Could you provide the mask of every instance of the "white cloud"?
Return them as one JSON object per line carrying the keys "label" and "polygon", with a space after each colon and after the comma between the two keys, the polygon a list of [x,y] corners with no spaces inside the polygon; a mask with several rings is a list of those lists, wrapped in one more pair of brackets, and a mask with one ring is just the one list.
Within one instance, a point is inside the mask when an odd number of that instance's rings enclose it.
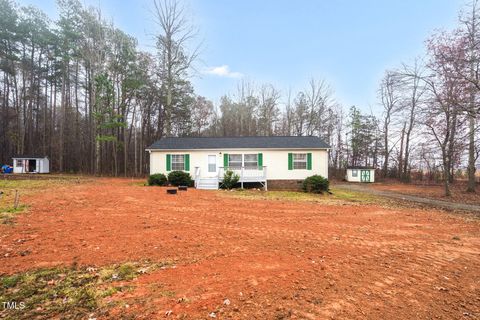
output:
{"label": "white cloud", "polygon": [[243,74],[239,72],[231,72],[228,65],[221,65],[223,66],[214,67],[210,67],[206,69],[205,73],[222,77],[237,78],[239,78],[243,77]]}

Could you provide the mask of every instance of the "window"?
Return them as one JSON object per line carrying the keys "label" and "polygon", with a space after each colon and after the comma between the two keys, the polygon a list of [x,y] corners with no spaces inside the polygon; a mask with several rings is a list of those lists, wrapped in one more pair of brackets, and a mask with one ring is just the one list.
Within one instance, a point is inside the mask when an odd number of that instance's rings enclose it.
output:
{"label": "window", "polygon": [[208,155],[208,172],[216,172],[216,155]]}
{"label": "window", "polygon": [[257,169],[258,167],[258,154],[245,154],[244,157],[244,165],[246,169]]}
{"label": "window", "polygon": [[17,159],[16,162],[16,167],[23,167],[23,160]]}
{"label": "window", "polygon": [[352,170],[352,177],[358,177],[358,170],[354,170],[356,169]]}
{"label": "window", "polygon": [[242,155],[240,154],[229,154],[229,161],[228,163],[230,168],[236,169],[240,169],[242,166]]}
{"label": "window", "polygon": [[293,169],[307,169],[307,154],[303,153],[304,154],[294,153],[293,156]]}
{"label": "window", "polygon": [[172,162],[171,167],[173,171],[181,170],[185,170],[185,162],[184,155],[182,154],[180,155],[173,155],[171,156],[171,160]]}

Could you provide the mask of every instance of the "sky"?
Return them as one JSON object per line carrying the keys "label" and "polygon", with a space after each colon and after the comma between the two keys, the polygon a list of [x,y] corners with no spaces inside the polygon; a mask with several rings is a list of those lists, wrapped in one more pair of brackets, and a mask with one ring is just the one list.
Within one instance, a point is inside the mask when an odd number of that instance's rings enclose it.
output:
{"label": "sky", "polygon": [[[459,11],[466,2],[461,0],[249,0],[183,0],[191,25],[199,32],[191,47],[201,44],[201,53],[192,80],[197,94],[202,95],[217,103],[222,95],[235,93],[239,81],[251,81],[258,85],[271,84],[286,94],[290,89],[293,94],[307,88],[310,79],[325,80],[333,88],[335,99],[345,107],[355,105],[364,110],[378,109],[378,87],[385,70],[398,67],[402,62],[408,63],[425,53],[425,40],[435,31],[456,28]],[[153,36],[157,31],[152,12],[153,0],[80,0],[85,4],[100,7],[105,17],[114,22],[116,26],[138,39],[140,48],[154,52]],[[37,6],[54,19],[57,17],[55,0],[17,0],[22,5],[31,4]]]}

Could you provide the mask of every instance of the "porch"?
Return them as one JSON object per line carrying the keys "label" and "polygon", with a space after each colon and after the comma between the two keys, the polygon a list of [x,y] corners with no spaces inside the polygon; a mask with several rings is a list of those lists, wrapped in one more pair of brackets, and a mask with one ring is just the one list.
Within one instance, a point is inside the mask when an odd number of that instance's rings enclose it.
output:
{"label": "porch", "polygon": [[195,182],[195,187],[198,189],[217,189],[220,187],[224,177],[225,172],[232,171],[239,176],[239,182],[243,190],[244,183],[260,183],[267,191],[267,166],[258,166],[253,167],[243,166],[232,166],[230,167],[218,167],[216,175],[212,176],[202,176],[202,173],[200,167],[195,167],[195,174],[194,178]]}

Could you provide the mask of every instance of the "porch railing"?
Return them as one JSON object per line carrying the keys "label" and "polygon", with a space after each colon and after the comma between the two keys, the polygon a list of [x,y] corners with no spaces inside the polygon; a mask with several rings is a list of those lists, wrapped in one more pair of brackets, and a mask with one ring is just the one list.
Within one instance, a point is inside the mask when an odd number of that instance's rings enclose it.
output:
{"label": "porch railing", "polygon": [[200,167],[195,167],[195,169],[194,184],[195,188],[198,188],[198,185],[200,177]]}
{"label": "porch railing", "polygon": [[247,167],[243,166],[241,167],[219,167],[219,180],[222,180],[226,171],[232,171],[240,177],[239,182],[243,183],[244,182],[262,182],[266,180],[267,176],[267,166],[251,167]]}
{"label": "porch railing", "polygon": [[[218,179],[219,182],[223,180],[226,171],[232,171],[239,176],[239,182],[242,188],[244,183],[251,182],[258,182],[262,184],[266,191],[267,187],[267,166],[251,167],[247,167],[243,166],[241,167],[218,167],[218,169],[216,177],[209,177],[204,179]],[[202,180],[200,167],[195,167],[195,173],[194,180],[196,189],[199,187],[200,179]]]}

